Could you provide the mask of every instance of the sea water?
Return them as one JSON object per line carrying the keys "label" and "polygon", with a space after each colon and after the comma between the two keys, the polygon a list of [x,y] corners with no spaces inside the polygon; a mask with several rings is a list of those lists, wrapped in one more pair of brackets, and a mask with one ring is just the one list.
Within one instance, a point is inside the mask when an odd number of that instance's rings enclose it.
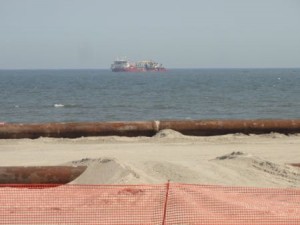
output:
{"label": "sea water", "polygon": [[138,120],[209,119],[283,119],[300,118],[300,69],[171,69],[166,72],[132,73],[116,73],[106,70],[0,70],[0,122],[19,122],[23,123],[46,122],[72,122],[95,121],[133,121]]}

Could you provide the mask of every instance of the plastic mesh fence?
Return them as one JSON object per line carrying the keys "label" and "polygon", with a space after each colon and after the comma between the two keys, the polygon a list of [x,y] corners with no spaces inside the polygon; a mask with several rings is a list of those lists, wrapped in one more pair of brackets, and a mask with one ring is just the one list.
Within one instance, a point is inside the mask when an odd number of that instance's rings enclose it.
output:
{"label": "plastic mesh fence", "polygon": [[60,186],[22,185],[12,187],[3,185],[0,186],[0,224],[53,225],[70,224],[95,225],[155,225],[227,225],[300,225],[300,189],[275,189],[213,186],[201,185],[177,184],[172,183],[160,185],[64,185]]}

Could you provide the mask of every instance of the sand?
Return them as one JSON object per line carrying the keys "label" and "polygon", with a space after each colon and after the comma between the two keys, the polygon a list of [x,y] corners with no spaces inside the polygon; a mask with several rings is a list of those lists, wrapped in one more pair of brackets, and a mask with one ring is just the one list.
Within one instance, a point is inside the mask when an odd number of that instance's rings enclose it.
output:
{"label": "sand", "polygon": [[137,137],[133,138],[123,137],[89,137],[73,139],[59,139],[49,138],[8,140],[0,140],[0,166],[21,166],[84,165],[88,166],[87,170],[71,183],[80,184],[160,184],[168,181],[181,183],[202,184],[213,184],[231,186],[272,187],[279,187],[300,188],[300,168],[287,165],[291,163],[300,163],[300,134],[286,136],[281,134],[251,135],[236,134],[208,137],[198,137],[186,136],[171,130],[163,130],[153,137]]}

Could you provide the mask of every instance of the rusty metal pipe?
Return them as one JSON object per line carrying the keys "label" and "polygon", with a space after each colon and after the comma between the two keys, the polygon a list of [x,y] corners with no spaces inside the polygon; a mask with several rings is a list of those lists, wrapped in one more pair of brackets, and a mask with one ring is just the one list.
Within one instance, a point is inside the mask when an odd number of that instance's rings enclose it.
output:
{"label": "rusty metal pipe", "polygon": [[204,136],[221,135],[233,133],[254,134],[261,134],[265,133],[276,132],[285,134],[300,133],[300,120],[199,120],[195,121],[161,121],[160,124],[159,129],[172,129],[186,135]]}
{"label": "rusty metal pipe", "polygon": [[286,134],[300,133],[300,120],[193,120],[181,120],[177,121],[146,121],[124,122],[106,122],[84,123],[56,123],[34,124],[0,124],[0,139],[33,138],[45,137],[66,138],[74,138],[88,136],[112,136],[110,135],[134,137],[135,136],[152,136],[162,129],[172,129],[186,135],[204,136],[219,135],[234,133],[255,134],[260,134],[274,132]]}
{"label": "rusty metal pipe", "polygon": [[290,163],[292,164],[288,164],[295,167],[300,167],[300,163]]}
{"label": "rusty metal pipe", "polygon": [[85,166],[71,167],[73,166],[33,166],[29,167],[0,167],[0,184],[56,184],[54,185],[61,184],[65,184],[70,182],[75,179],[84,172],[87,167]]}
{"label": "rusty metal pipe", "polygon": [[67,138],[76,138],[86,136],[110,136],[114,135],[119,136],[153,136],[157,130],[156,123],[151,121],[147,121],[141,122],[138,121],[134,122],[106,122],[84,123],[55,123],[33,124],[4,124],[0,126],[0,139],[9,139],[28,138],[32,139],[42,137]]}

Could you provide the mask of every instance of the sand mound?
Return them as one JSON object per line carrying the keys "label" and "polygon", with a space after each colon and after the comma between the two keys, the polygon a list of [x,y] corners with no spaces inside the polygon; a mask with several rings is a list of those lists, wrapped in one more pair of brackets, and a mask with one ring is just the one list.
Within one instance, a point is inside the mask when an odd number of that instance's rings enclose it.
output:
{"label": "sand mound", "polygon": [[230,168],[234,168],[236,170],[240,170],[240,173],[250,174],[254,174],[256,177],[256,179],[265,179],[266,182],[277,183],[281,182],[283,180],[288,183],[292,184],[296,184],[300,182],[300,169],[289,165],[285,165],[279,164],[265,160],[255,156],[241,152],[232,152],[232,153],[221,156],[215,158],[214,161],[221,163],[225,166]]}
{"label": "sand mound", "polygon": [[127,184],[152,183],[163,183],[169,180],[175,182],[188,182],[192,180],[197,180],[198,174],[194,171],[184,166],[168,162],[164,162],[150,161],[144,163],[144,168],[138,171],[138,169],[133,170],[130,166],[119,163],[118,161],[112,158],[101,158],[97,159],[83,158],[83,159],[67,163],[67,165],[78,166],[87,166],[87,168],[78,178],[70,183],[77,184]]}
{"label": "sand mound", "polygon": [[77,179],[76,179],[71,183],[78,184],[119,184],[134,183],[138,183],[139,175],[133,170],[128,166],[122,164],[111,158],[103,158],[95,159],[86,158],[68,163],[68,165],[78,166],[81,165],[88,166],[84,173],[80,175]]}
{"label": "sand mound", "polygon": [[[146,160],[142,163],[138,163],[134,161],[129,161],[125,163],[114,158],[105,157],[101,158],[85,158],[67,163],[67,165],[78,166],[82,165],[87,166],[86,171],[71,183],[78,184],[130,184],[153,183],[163,183],[168,181],[184,183],[222,183],[228,185],[238,184],[241,186],[253,186],[254,183],[268,187],[278,186],[295,187],[299,186],[300,180],[300,168],[295,167],[283,164],[280,164],[265,160],[256,156],[239,151],[235,151],[228,154],[219,156],[200,165],[196,164],[192,166],[188,163],[184,164],[174,161],[162,160],[164,161],[154,160]],[[201,172],[198,171],[201,167]]]}
{"label": "sand mound", "polygon": [[158,132],[158,133],[153,136],[153,138],[180,138],[186,137],[185,135],[181,134],[181,133],[171,129],[165,129]]}

